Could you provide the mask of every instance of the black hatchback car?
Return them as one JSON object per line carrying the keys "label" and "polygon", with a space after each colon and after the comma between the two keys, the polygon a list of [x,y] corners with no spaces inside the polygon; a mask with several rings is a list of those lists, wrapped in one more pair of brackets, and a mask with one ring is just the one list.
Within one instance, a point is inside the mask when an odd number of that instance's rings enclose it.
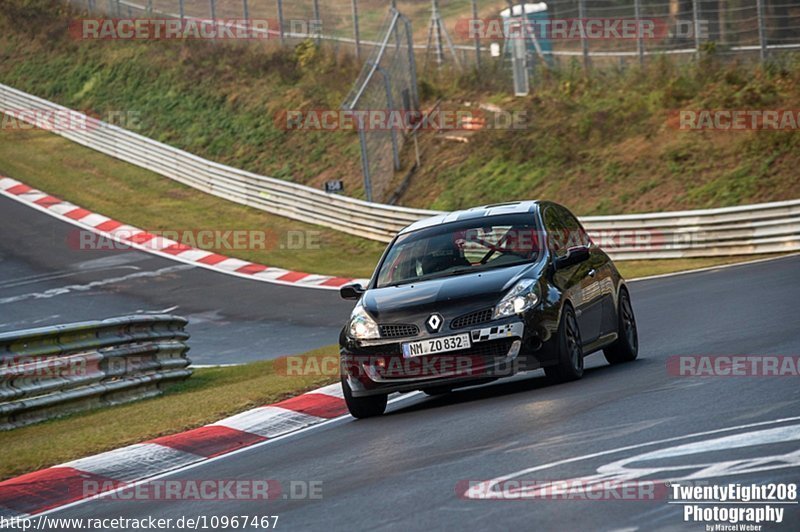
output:
{"label": "black hatchback car", "polygon": [[341,288],[341,297],[358,301],[340,336],[343,392],[350,413],[358,419],[383,414],[389,393],[419,390],[433,395],[539,368],[557,383],[581,378],[585,356],[602,348],[609,363],[615,364],[635,359],[639,350],[636,325],[627,286],[609,257],[593,243],[575,216],[561,205],[542,201],[526,201],[480,207],[420,220],[401,231],[386,249],[367,287],[352,283]]}

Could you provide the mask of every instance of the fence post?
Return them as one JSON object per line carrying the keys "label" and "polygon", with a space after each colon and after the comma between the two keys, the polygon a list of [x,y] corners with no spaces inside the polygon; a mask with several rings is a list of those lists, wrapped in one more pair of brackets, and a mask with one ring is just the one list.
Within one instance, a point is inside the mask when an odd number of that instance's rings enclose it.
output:
{"label": "fence post", "polygon": [[[387,110],[390,113],[395,110],[393,103],[391,88],[391,82],[387,72],[383,68],[378,65],[373,64],[378,72],[382,75],[384,82],[385,90],[386,94]],[[395,127],[390,127],[390,131],[392,140],[392,146],[394,165],[394,170],[399,170],[400,168],[399,150],[398,145],[397,131]]]}
{"label": "fence post", "polygon": [[476,69],[480,72],[481,64],[481,55],[480,36],[478,32],[474,29],[476,23],[478,19],[478,13],[477,0],[472,0],[472,22],[469,26],[475,33],[474,40],[476,60]]}
{"label": "fence post", "polygon": [[585,30],[586,24],[586,6],[585,4],[586,0],[579,0],[578,8],[579,12],[578,16],[584,29],[581,32],[581,44],[584,70],[588,71],[590,66],[589,45]]}
{"label": "fence post", "polygon": [[641,0],[635,0],[634,3],[635,16],[637,27],[637,53],[639,61],[641,67],[644,63],[644,43],[642,34],[641,29]]}
{"label": "fence post", "polygon": [[360,36],[359,23],[358,4],[358,0],[352,0],[352,12],[354,28],[355,50],[356,58],[360,60]]}
{"label": "fence post", "polygon": [[314,30],[316,34],[316,41],[319,46],[321,39],[321,25],[322,25],[320,12],[319,5],[319,0],[313,0],[314,26]]}
{"label": "fence post", "polygon": [[407,39],[409,68],[410,72],[411,94],[412,94],[414,110],[419,110],[420,105],[417,84],[417,78],[416,61],[414,53],[413,38],[411,31],[411,24],[409,19],[402,15],[402,20],[404,24]]}
{"label": "fence post", "polygon": [[180,20],[183,21],[185,17],[185,11],[184,0],[179,0],[179,12]]}
{"label": "fence post", "polygon": [[693,31],[695,44],[696,56],[699,60],[700,54],[700,47],[701,45],[699,27],[699,7],[698,0],[692,0],[693,20]]}
{"label": "fence post", "polygon": [[277,0],[277,10],[278,20],[279,34],[281,45],[285,44],[284,22],[283,15],[283,11],[282,0]]}
{"label": "fence post", "polygon": [[148,16],[151,16],[153,11],[153,0],[148,0],[147,5],[147,12]]}
{"label": "fence post", "polygon": [[216,20],[216,11],[215,0],[210,0],[210,16],[212,23],[213,24]]}
{"label": "fence post", "polygon": [[249,11],[248,1],[247,0],[243,0],[243,16],[245,21],[249,21],[250,20]]}
{"label": "fence post", "polygon": [[365,195],[368,202],[373,202],[371,180],[367,149],[367,141],[363,121],[359,125],[359,136],[361,151],[361,155],[364,178]]}
{"label": "fence post", "polygon": [[760,51],[760,59],[762,62],[766,59],[767,53],[766,31],[765,27],[764,4],[763,0],[756,0],[758,24],[759,45]]}

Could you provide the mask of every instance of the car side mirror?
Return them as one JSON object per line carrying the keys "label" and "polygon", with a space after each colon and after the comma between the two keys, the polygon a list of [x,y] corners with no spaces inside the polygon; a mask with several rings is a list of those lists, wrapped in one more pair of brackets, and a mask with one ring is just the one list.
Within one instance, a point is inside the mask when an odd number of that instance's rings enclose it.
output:
{"label": "car side mirror", "polygon": [[565,255],[556,259],[555,264],[556,269],[562,269],[585,261],[590,258],[590,252],[588,246],[576,246],[568,249]]}
{"label": "car side mirror", "polygon": [[348,300],[356,300],[360,298],[366,290],[361,284],[357,283],[352,283],[342,286],[340,289],[340,298]]}

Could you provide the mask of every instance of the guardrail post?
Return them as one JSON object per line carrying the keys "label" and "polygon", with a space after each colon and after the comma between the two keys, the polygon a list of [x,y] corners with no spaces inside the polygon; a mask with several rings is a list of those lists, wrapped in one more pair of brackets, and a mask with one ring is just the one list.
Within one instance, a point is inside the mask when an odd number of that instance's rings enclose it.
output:
{"label": "guardrail post", "polygon": [[185,0],[179,0],[179,12],[180,20],[183,21],[185,17],[185,8],[184,4]]}
{"label": "guardrail post", "polygon": [[364,123],[359,120],[359,136],[361,152],[362,166],[364,178],[365,197],[368,202],[373,202],[371,180],[371,175],[368,157],[366,133],[364,129]]}
{"label": "guardrail post", "polygon": [[216,18],[216,9],[215,0],[210,0],[210,17],[213,25],[214,22],[215,24]]}
{"label": "guardrail post", "polygon": [[245,22],[250,20],[248,1],[247,0],[243,0],[243,14]]}
{"label": "guardrail post", "polygon": [[147,12],[148,16],[151,16],[153,11],[153,0],[148,0],[147,5]]}
{"label": "guardrail post", "polygon": [[283,9],[282,0],[277,0],[277,8],[278,24],[279,34],[281,45],[285,44],[284,24],[283,13]]}
{"label": "guardrail post", "polygon": [[760,59],[763,63],[767,56],[767,46],[764,11],[764,4],[763,0],[756,0],[758,27]]}
{"label": "guardrail post", "polygon": [[352,0],[352,12],[354,29],[355,49],[355,54],[357,59],[360,59],[361,52],[360,47],[360,34],[359,23],[358,4],[358,0]]}

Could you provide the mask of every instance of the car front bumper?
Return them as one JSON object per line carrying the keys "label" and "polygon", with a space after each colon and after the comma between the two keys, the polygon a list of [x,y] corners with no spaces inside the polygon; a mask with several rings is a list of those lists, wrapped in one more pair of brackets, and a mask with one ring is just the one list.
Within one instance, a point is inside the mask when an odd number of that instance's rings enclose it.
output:
{"label": "car front bumper", "polygon": [[[527,361],[521,365],[518,360],[525,341],[525,324],[518,316],[487,323],[464,330],[448,331],[429,336],[367,342],[348,342],[341,350],[343,375],[355,397],[438,388],[454,388],[510,376],[521,370],[537,369]],[[404,343],[436,339],[463,333],[469,333],[472,345],[469,349],[411,357],[404,356],[402,347]]]}

